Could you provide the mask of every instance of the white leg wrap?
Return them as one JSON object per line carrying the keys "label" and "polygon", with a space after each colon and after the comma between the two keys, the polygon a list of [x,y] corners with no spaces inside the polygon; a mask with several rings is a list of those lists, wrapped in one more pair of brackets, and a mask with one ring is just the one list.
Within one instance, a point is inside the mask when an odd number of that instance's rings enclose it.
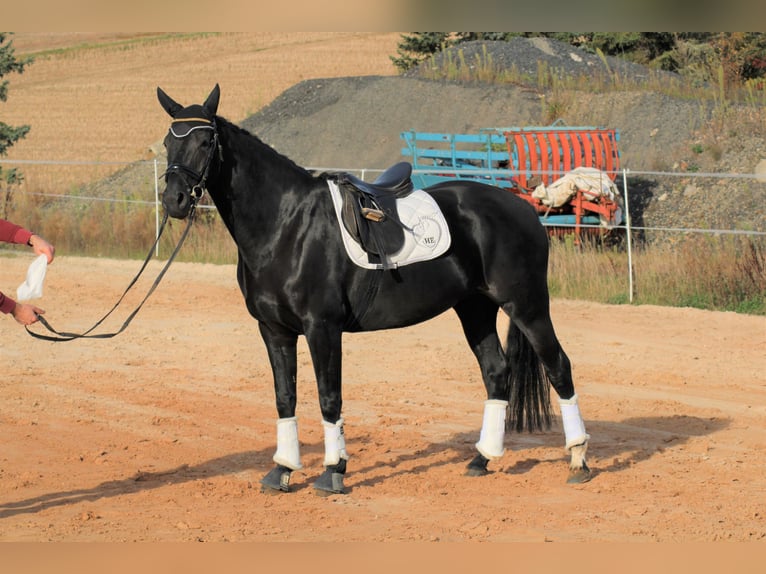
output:
{"label": "white leg wrap", "polygon": [[504,400],[487,400],[484,404],[483,422],[479,441],[475,445],[480,454],[489,459],[498,458],[504,455],[504,441],[507,409],[509,402]]}
{"label": "white leg wrap", "polygon": [[277,420],[277,450],[273,458],[274,462],[284,466],[293,470],[298,470],[302,468],[299,449],[297,422],[297,417],[290,417]]}
{"label": "white leg wrap", "polygon": [[565,441],[566,449],[569,450],[575,446],[584,444],[589,440],[590,436],[586,433],[584,424],[579,410],[577,394],[570,399],[566,400],[559,399],[561,413],[565,436]]}
{"label": "white leg wrap", "polygon": [[345,439],[343,425],[343,419],[341,418],[334,424],[323,420],[322,423],[324,430],[325,455],[324,462],[325,466],[335,465],[339,463],[341,459],[348,460],[348,455],[345,446]]}

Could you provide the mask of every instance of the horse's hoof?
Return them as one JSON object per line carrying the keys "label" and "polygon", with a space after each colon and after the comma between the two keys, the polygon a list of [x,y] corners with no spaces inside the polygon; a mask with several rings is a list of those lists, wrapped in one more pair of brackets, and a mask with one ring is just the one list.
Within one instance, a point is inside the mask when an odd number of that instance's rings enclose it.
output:
{"label": "horse's hoof", "polygon": [[484,476],[488,474],[487,466],[490,460],[479,453],[467,466],[465,474],[467,476],[475,477],[480,476]]}
{"label": "horse's hoof", "polygon": [[314,484],[315,493],[319,496],[325,497],[337,494],[345,494],[346,492],[344,485],[344,474],[338,472],[334,472],[330,469],[326,469]]}
{"label": "horse's hoof", "polygon": [[337,464],[325,466],[325,470],[316,481],[314,485],[315,493],[320,496],[326,497],[336,494],[345,494],[346,492],[344,485],[344,478],[347,468],[347,460],[341,458]]}
{"label": "horse's hoof", "polygon": [[261,492],[267,494],[277,494],[289,492],[289,481],[291,476],[292,470],[286,467],[278,465],[264,476],[261,481]]}
{"label": "horse's hoof", "polygon": [[567,481],[568,484],[581,484],[590,481],[592,477],[592,473],[588,466],[584,462],[582,468],[571,469]]}

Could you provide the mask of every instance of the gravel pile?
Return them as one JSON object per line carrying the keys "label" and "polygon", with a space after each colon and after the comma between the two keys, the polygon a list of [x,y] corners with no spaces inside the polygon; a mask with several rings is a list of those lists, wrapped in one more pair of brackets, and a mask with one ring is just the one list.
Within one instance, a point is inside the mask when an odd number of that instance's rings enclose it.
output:
{"label": "gravel pile", "polygon": [[[434,69],[444,69],[450,62],[459,69],[462,62],[471,67],[491,65],[497,70],[513,70],[535,82],[541,68],[560,78],[595,77],[613,77],[617,74],[620,78],[641,81],[648,79],[650,74],[646,67],[618,58],[607,56],[603,59],[597,55],[560,41],[541,37],[529,38],[515,37],[507,41],[478,41],[462,43],[437,54],[405,74],[410,77],[428,77]],[[677,78],[676,74],[662,72],[658,74],[653,73],[670,81]]]}

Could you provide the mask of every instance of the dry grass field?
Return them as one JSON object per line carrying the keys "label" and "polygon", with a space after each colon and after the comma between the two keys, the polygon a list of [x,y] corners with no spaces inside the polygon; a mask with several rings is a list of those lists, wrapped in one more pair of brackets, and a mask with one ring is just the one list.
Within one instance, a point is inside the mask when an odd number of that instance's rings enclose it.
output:
{"label": "dry grass field", "polygon": [[[218,112],[236,123],[270,102],[284,90],[305,79],[362,75],[394,75],[396,71],[388,56],[395,54],[400,33],[314,33],[263,32],[178,35],[17,33],[11,36],[17,56],[34,55],[35,61],[20,75],[10,75],[9,100],[0,106],[4,123],[32,126],[28,136],[12,147],[5,159],[104,162],[131,162],[149,157],[149,147],[163,137],[168,119],[158,104],[154,90],[160,86],[182,102],[193,103],[208,93],[216,81],[226,88]],[[23,165],[27,190],[65,192],[81,183],[116,171],[116,165],[55,166]]]}

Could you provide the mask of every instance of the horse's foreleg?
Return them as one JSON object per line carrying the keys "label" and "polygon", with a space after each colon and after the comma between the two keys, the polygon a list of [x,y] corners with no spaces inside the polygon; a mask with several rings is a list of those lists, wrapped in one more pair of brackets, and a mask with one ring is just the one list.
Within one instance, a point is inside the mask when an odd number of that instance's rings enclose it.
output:
{"label": "horse's foreleg", "polygon": [[297,399],[296,377],[297,371],[297,335],[281,332],[260,322],[259,327],[266,346],[273,374],[277,412],[279,417],[277,423],[277,448],[273,458],[276,465],[261,481],[263,492],[288,492],[291,473],[302,468],[298,435],[297,419],[295,415]]}
{"label": "horse's foreleg", "polygon": [[348,457],[345,446],[345,439],[343,427],[343,419],[341,418],[334,423],[323,420],[325,454],[324,461],[325,470],[314,486],[319,494],[336,494],[345,492],[343,480],[346,470],[346,464]]}
{"label": "horse's foreleg", "polygon": [[345,440],[342,411],[341,372],[342,364],[341,329],[330,326],[324,321],[321,325],[308,329],[306,335],[316,375],[324,435],[325,456],[324,461],[325,470],[313,485],[319,495],[342,494],[346,492],[344,482],[348,457]]}

